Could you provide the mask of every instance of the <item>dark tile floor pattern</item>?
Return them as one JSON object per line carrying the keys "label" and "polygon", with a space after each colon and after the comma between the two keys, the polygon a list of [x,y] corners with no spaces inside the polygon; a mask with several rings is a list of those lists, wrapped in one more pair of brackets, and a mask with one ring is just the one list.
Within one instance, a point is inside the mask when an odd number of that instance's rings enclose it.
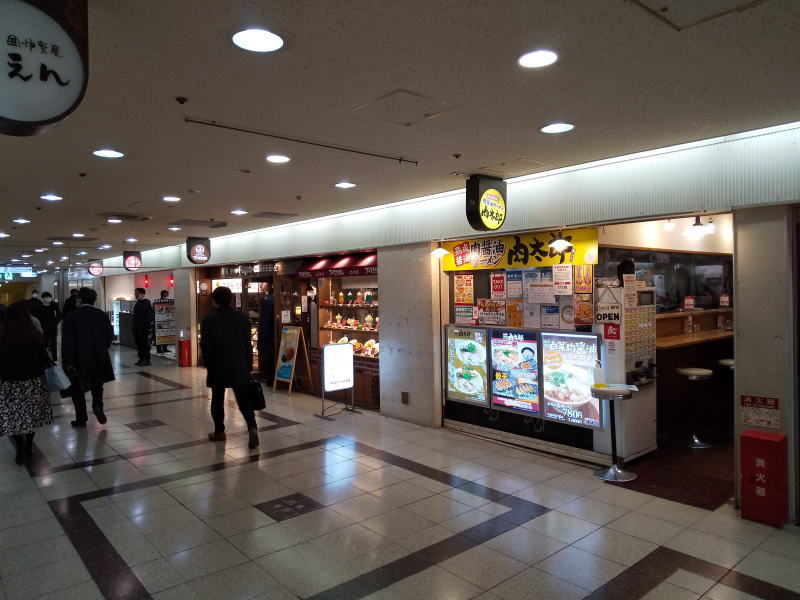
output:
{"label": "dark tile floor pattern", "polygon": [[149,420],[142,421],[125,424],[132,430],[137,430],[146,429],[154,427],[163,426],[167,424],[162,421],[157,419],[153,419]]}
{"label": "dark tile floor pattern", "polygon": [[276,521],[284,521],[322,508],[323,506],[310,498],[298,493],[259,504],[254,506],[259,510],[271,518]]}

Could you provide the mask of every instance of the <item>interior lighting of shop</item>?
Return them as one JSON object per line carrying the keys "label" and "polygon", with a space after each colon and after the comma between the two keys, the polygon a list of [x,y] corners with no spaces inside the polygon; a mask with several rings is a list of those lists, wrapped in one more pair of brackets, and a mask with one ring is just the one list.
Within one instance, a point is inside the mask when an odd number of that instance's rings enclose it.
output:
{"label": "interior lighting of shop", "polygon": [[12,220],[14,221],[12,222],[19,224],[27,224],[31,221],[25,218],[16,218]]}
{"label": "interior lighting of shop", "polygon": [[548,134],[555,134],[564,133],[570,131],[574,129],[574,125],[569,123],[559,122],[555,122],[540,128],[540,132]]}
{"label": "interior lighting of shop", "polygon": [[248,214],[248,211],[241,209],[235,209],[229,212],[232,214],[238,216],[240,216]]}
{"label": "interior lighting of shop", "polygon": [[44,248],[38,248],[33,251],[37,253],[42,253],[46,251],[46,249]]}
{"label": "interior lighting of shop", "polygon": [[53,260],[49,260],[45,263],[48,265],[53,265],[54,263],[54,261]]}
{"label": "interior lighting of shop", "polygon": [[675,223],[671,220],[673,219],[668,219],[663,225],[664,232],[665,231],[671,231],[675,229]]}
{"label": "interior lighting of shop", "polygon": [[4,232],[0,232],[0,238],[7,238],[11,235]]}
{"label": "interior lighting of shop", "polygon": [[287,163],[291,160],[288,156],[277,154],[271,154],[266,157],[267,161],[274,164],[282,164]]}
{"label": "interior lighting of shop", "polygon": [[541,49],[522,54],[518,59],[517,62],[520,66],[527,68],[540,68],[554,64],[558,59],[558,55],[556,52],[549,50]]}
{"label": "interior lighting of shop", "polygon": [[130,237],[126,239],[126,243],[134,243],[138,241],[138,239],[136,238]]}
{"label": "interior lighting of shop", "polygon": [[438,259],[440,259],[450,253],[447,249],[444,248],[440,245],[438,248],[434,249],[431,253],[431,255]]}
{"label": "interior lighting of shop", "polygon": [[24,258],[29,258],[33,256],[30,254],[22,254],[21,257]]}
{"label": "interior lighting of shop", "polygon": [[259,28],[252,28],[235,33],[232,37],[232,42],[238,47],[248,51],[263,53],[276,51],[283,47],[284,41],[281,37],[268,30]]}
{"label": "interior lighting of shop", "polygon": [[112,224],[118,224],[122,223],[122,219],[116,217],[112,217],[107,219],[107,223]]}
{"label": "interior lighting of shop", "polygon": [[700,216],[696,216],[693,224],[688,227],[684,233],[686,236],[693,240],[698,240],[703,237],[706,233],[705,227],[701,220]]}
{"label": "interior lighting of shop", "polygon": [[348,189],[356,187],[356,184],[346,181],[342,181],[335,184],[335,187],[342,189]]}
{"label": "interior lighting of shop", "polygon": [[710,235],[716,233],[716,226],[713,221],[713,217],[709,217],[708,221],[704,228],[704,232],[706,235]]}
{"label": "interior lighting of shop", "polygon": [[112,149],[106,148],[104,149],[100,149],[93,151],[93,155],[103,158],[119,158],[124,157],[124,153]]}
{"label": "interior lighting of shop", "polygon": [[568,249],[572,247],[572,244],[563,238],[562,233],[561,235],[560,231],[558,237],[549,243],[550,248],[557,252],[564,252]]}
{"label": "interior lighting of shop", "polygon": [[60,201],[63,200],[63,197],[53,194],[48,193],[40,196],[40,199],[50,202]]}
{"label": "interior lighting of shop", "polygon": [[76,253],[76,256],[83,256],[88,255],[88,252],[86,251],[80,251]]}
{"label": "interior lighting of shop", "polygon": [[173,203],[180,202],[181,198],[177,196],[169,195],[165,196],[163,196],[162,199],[164,202],[168,202]]}

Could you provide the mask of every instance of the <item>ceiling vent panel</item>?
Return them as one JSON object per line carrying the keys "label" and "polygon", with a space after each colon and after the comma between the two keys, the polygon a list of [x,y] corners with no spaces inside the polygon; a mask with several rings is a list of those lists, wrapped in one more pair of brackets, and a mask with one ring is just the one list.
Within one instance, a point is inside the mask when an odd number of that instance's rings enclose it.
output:
{"label": "ceiling vent panel", "polygon": [[498,176],[505,178],[520,176],[542,171],[552,168],[552,164],[535,160],[530,158],[520,157],[510,160],[480,167],[478,171],[488,174]]}
{"label": "ceiling vent panel", "polygon": [[151,220],[152,216],[133,213],[111,212],[101,212],[96,215],[103,218],[117,218],[124,222],[141,222]]}
{"label": "ceiling vent panel", "polygon": [[183,219],[169,223],[170,226],[191,227],[225,228],[229,224],[225,221],[210,220],[190,219]]}
{"label": "ceiling vent panel", "polygon": [[662,21],[679,31],[707,22],[732,13],[748,10],[762,3],[765,0],[634,0],[634,2]]}
{"label": "ceiling vent panel", "polygon": [[429,96],[416,92],[404,89],[398,89],[385,95],[354,108],[350,112],[356,114],[361,114],[375,118],[382,121],[404,126],[410,126],[435,117],[459,106],[445,100]]}
{"label": "ceiling vent panel", "polygon": [[300,215],[294,213],[287,213],[268,211],[264,211],[252,215],[253,217],[269,219],[286,219],[296,217]]}

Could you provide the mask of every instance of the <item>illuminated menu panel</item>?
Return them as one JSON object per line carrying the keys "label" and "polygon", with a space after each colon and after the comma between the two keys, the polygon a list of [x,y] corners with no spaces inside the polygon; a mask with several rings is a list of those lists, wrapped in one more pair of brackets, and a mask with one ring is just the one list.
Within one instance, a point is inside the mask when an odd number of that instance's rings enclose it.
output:
{"label": "illuminated menu panel", "polygon": [[513,331],[491,330],[491,360],[492,372],[491,383],[492,405],[500,408],[518,411],[528,414],[540,414],[537,332],[531,331]]}
{"label": "illuminated menu panel", "polygon": [[448,355],[447,372],[448,385],[447,392],[447,399],[462,402],[484,405],[488,405],[487,390],[487,357],[488,331],[484,329],[448,326],[447,331],[447,351]]}
{"label": "illuminated menu panel", "polygon": [[594,334],[560,333],[543,333],[541,334],[542,346],[541,350],[542,360],[544,415],[548,419],[569,424],[593,428],[599,428],[601,424],[600,402],[591,396],[591,388],[594,383],[594,371],[598,357],[598,336]]}

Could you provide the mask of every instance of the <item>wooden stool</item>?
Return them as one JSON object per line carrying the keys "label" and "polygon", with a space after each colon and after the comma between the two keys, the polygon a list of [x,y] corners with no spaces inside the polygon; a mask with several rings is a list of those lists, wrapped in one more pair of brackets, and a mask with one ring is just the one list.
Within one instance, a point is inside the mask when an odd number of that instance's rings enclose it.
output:
{"label": "wooden stool", "polygon": [[610,432],[611,437],[612,459],[612,465],[608,468],[599,470],[594,473],[594,476],[604,481],[617,482],[626,482],[634,480],[638,477],[636,473],[623,470],[619,464],[617,452],[615,418],[614,404],[618,401],[624,401],[629,399],[633,396],[631,390],[622,388],[606,387],[591,387],[591,395],[601,401],[608,400],[609,404]]}
{"label": "wooden stool", "polygon": [[697,433],[699,429],[698,406],[695,387],[696,383],[691,382],[710,380],[713,375],[713,370],[702,368],[678,368],[677,373],[688,378],[689,386],[689,393],[687,397],[687,412],[689,416],[690,433],[687,447],[694,449],[704,449],[711,448],[712,445],[703,441],[698,437]]}

